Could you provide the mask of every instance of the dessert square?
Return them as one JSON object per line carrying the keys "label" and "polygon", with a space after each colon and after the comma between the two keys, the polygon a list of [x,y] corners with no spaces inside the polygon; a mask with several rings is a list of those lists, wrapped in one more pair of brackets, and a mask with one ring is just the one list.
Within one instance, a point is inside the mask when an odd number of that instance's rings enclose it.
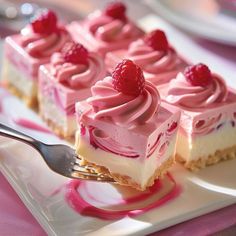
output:
{"label": "dessert square", "polygon": [[[65,42],[70,39],[69,33],[61,26],[57,26],[57,19],[55,14],[50,11],[45,11],[40,14],[32,23],[26,26],[19,34],[7,37],[5,40],[4,50],[3,75],[3,80],[9,90],[19,97],[22,98],[29,107],[37,109],[37,104],[38,72],[39,66],[48,62],[53,52],[60,51]],[[44,22],[42,26],[40,22]]]}
{"label": "dessert square", "polygon": [[50,63],[40,66],[39,75],[39,91],[38,95],[39,99],[39,111],[41,116],[47,123],[52,130],[58,135],[68,140],[74,140],[74,134],[76,129],[75,108],[75,103],[91,96],[91,92],[90,87],[97,81],[103,78],[106,74],[105,66],[101,57],[93,53],[89,53],[81,44],[71,42],[66,43],[61,52],[55,53],[52,55]]}
{"label": "dessert square", "polygon": [[159,94],[154,85],[147,81],[141,81],[142,76],[141,69],[129,60],[125,60],[117,66],[112,78],[109,76],[98,82],[92,87],[92,96],[85,101],[76,103],[76,111],[78,127],[76,134],[76,153],[87,163],[96,165],[99,173],[109,173],[119,184],[130,186],[140,190],[144,190],[153,184],[156,179],[163,175],[174,162],[175,150],[175,146],[180,113],[176,108],[171,110],[160,105],[160,99]]}
{"label": "dessert square", "polygon": [[103,56],[108,52],[113,51],[119,49],[127,48],[130,43],[134,40],[138,38],[143,35],[143,31],[136,26],[125,14],[126,8],[124,4],[119,2],[114,2],[109,5],[102,11],[98,10],[89,15],[85,20],[79,22],[75,21],[71,23],[67,26],[68,31],[70,32],[74,40],[81,43],[90,50],[98,53]]}
{"label": "dessert square", "polygon": [[118,62],[125,58],[130,59],[142,68],[146,80],[147,80],[153,83],[154,85],[159,86],[163,84],[168,83],[171,79],[175,78],[178,73],[179,72],[183,71],[187,64],[183,58],[179,55],[173,47],[171,47],[164,32],[158,29],[153,31],[146,34],[145,36],[134,41],[129,45],[128,49],[122,49],[107,53],[105,58],[105,62],[109,72],[112,72]]}
{"label": "dessert square", "polygon": [[173,106],[180,108],[182,112],[176,150],[177,159],[184,163],[185,166],[191,170],[197,170],[224,160],[234,158],[236,157],[236,91],[226,86],[224,80],[218,75],[211,72],[205,64],[198,64],[193,66],[187,67],[184,73],[179,73],[176,78],[160,90],[160,92],[164,101]]}

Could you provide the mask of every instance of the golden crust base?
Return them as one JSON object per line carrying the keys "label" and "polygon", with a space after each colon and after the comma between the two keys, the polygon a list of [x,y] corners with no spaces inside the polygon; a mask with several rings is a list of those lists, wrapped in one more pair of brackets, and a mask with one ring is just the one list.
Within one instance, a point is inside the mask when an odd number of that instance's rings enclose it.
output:
{"label": "golden crust base", "polygon": [[147,183],[144,187],[141,186],[130,177],[125,175],[121,175],[117,173],[110,172],[107,168],[103,166],[99,166],[93,163],[89,162],[88,162],[82,157],[80,158],[83,158],[83,164],[86,165],[91,165],[95,168],[98,173],[106,174],[106,175],[110,176],[120,184],[122,185],[129,186],[136,189],[140,191],[143,191],[149,187],[153,185],[155,180],[162,177],[167,171],[174,163],[174,157],[171,156],[171,157],[164,162],[162,164],[149,179]]}
{"label": "golden crust base", "polygon": [[209,155],[206,159],[206,157],[199,157],[199,159],[197,160],[189,161],[185,161],[183,157],[177,154],[176,156],[176,160],[179,162],[184,163],[184,166],[188,169],[192,171],[196,171],[200,169],[204,168],[207,166],[215,164],[222,161],[236,158],[236,144],[235,146],[222,150],[217,150],[213,155]]}
{"label": "golden crust base", "polygon": [[24,101],[25,104],[30,108],[36,111],[38,111],[38,101],[37,96],[27,96],[20,91],[13,85],[8,81],[7,80],[5,84],[4,84],[7,90],[11,93],[19,98]]}

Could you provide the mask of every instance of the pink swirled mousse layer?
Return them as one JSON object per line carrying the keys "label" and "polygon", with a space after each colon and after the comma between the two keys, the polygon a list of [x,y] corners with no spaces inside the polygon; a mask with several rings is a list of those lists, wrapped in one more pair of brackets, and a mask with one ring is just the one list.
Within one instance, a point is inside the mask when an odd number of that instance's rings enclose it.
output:
{"label": "pink swirled mousse layer", "polygon": [[70,32],[74,40],[80,42],[90,50],[99,53],[103,56],[108,52],[113,51],[119,49],[127,48],[130,43],[143,35],[143,31],[136,26],[133,22],[129,20],[125,13],[126,8],[123,3],[115,2],[107,6],[107,8],[102,11],[96,11],[88,16],[86,19],[80,22],[73,22],[67,26],[68,31]]}
{"label": "pink swirled mousse layer", "polygon": [[112,75],[105,78],[101,81],[98,81],[92,88],[92,96],[85,101],[76,103],[76,110],[77,120],[79,128],[76,134],[76,151],[86,162],[91,163],[100,168],[99,171],[109,173],[119,184],[130,186],[140,190],[144,190],[153,184],[155,179],[160,178],[173,163],[175,152],[176,135],[180,116],[180,112],[176,110],[168,110],[160,104],[160,97],[158,91],[152,83],[144,80],[142,70],[130,60],[124,60],[118,64]]}
{"label": "pink swirled mousse layer", "polygon": [[80,44],[72,42],[67,42],[61,52],[53,53],[50,63],[41,66],[39,72],[39,109],[40,113],[43,118],[53,130],[56,133],[60,136],[69,140],[73,140],[76,128],[75,109],[75,103],[91,96],[91,86],[95,84],[98,80],[103,79],[106,74],[105,65],[101,57],[93,53],[89,52]]}
{"label": "pink swirled mousse layer", "polygon": [[187,67],[184,73],[179,73],[175,79],[168,85],[160,91],[160,92],[164,101],[173,106],[180,108],[182,112],[177,144],[177,156],[179,160],[184,161],[186,167],[192,170],[202,168],[208,165],[214,164],[222,160],[235,158],[236,154],[236,91],[228,87],[222,77],[217,74],[211,72],[207,66],[203,64],[198,64],[193,66]]}
{"label": "pink swirled mousse layer", "polygon": [[187,64],[177,53],[170,45],[164,32],[160,30],[155,30],[149,33],[148,33],[142,38],[136,40],[129,45],[128,49],[122,49],[115,51],[107,53],[105,60],[105,62],[109,72],[113,70],[115,66],[121,59],[126,58],[133,60],[134,62],[142,68],[146,80],[151,82],[157,86],[167,83],[172,79],[176,77],[177,73],[183,71]]}
{"label": "pink swirled mousse layer", "polygon": [[36,108],[37,102],[38,70],[40,65],[48,63],[53,52],[60,51],[62,47],[70,38],[69,34],[63,26],[57,25],[57,16],[51,11],[43,11],[28,25],[17,35],[10,36],[5,39],[5,52],[4,59],[3,76],[8,88],[14,92],[17,95],[25,100],[26,104],[33,108]]}

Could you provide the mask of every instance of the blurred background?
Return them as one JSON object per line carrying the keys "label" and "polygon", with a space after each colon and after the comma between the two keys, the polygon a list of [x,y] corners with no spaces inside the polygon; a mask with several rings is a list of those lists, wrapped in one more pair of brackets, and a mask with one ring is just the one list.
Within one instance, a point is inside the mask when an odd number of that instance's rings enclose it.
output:
{"label": "blurred background", "polygon": [[[166,20],[183,30],[188,34],[190,34],[217,42],[234,46],[236,46],[236,0],[200,0],[196,1],[192,0],[123,0],[127,6],[129,17],[134,20],[138,20],[151,13],[157,14]],[[110,0],[104,0],[42,0],[36,1],[20,0],[0,0],[0,38],[20,30],[31,18],[39,8],[51,8],[59,14],[61,20],[67,22],[80,19],[87,15],[89,13],[98,8],[102,9]]]}
{"label": "blurred background", "polygon": [[[212,53],[212,57],[217,56],[214,60],[210,59],[205,61],[213,66],[217,70],[223,59],[231,69],[236,70],[236,0],[156,0],[123,0],[127,7],[127,13],[130,18],[136,22],[141,23],[142,27],[149,30],[159,26],[153,21],[144,21],[150,16],[157,16],[174,26],[177,30],[186,36],[202,49],[208,52]],[[76,20],[82,19],[96,9],[103,9],[111,0],[40,0],[36,1],[26,0],[0,0],[0,62],[1,60],[1,50],[3,39],[7,36],[20,31],[30,20],[39,9],[44,8],[50,8],[57,12],[60,20],[66,23]],[[218,70],[218,72],[229,76],[232,74],[227,67],[225,70]],[[175,37],[171,37],[171,43],[175,43]],[[204,61],[204,56],[197,59]],[[181,49],[181,45],[174,45]],[[1,70],[1,62],[0,65]]]}
{"label": "blurred background", "polygon": [[[13,0],[0,0],[0,37],[4,37],[9,34],[13,33],[20,30],[30,19],[35,13],[38,9],[43,8],[50,8],[57,12],[61,20],[65,22],[69,22],[73,20],[77,20],[81,19],[89,13],[98,8],[102,9],[105,5],[112,1],[106,0],[98,0],[100,1],[92,0],[68,0],[70,1],[62,0],[43,0],[35,1]],[[132,0],[130,1],[123,1],[127,6],[129,10],[129,16],[135,20],[146,15],[149,11],[149,7],[142,1],[138,1]]]}

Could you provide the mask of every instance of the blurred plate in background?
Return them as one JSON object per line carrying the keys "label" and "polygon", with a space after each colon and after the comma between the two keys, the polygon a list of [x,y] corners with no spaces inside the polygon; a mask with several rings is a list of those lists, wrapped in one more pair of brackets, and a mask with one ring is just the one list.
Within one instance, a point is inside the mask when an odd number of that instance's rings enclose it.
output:
{"label": "blurred plate in background", "polygon": [[171,23],[180,28],[188,32],[204,38],[209,39],[213,41],[235,46],[236,46],[236,0],[201,0],[197,1],[191,0],[144,0],[148,5],[162,17]]}
{"label": "blurred plate in background", "polygon": [[11,0],[12,1],[4,0],[0,0],[0,39],[5,37],[8,35],[14,34],[20,31],[31,19],[38,11],[47,8],[51,9],[57,13],[60,21],[65,22],[69,22],[73,20],[77,20],[81,18],[80,12],[73,12],[69,9],[53,3],[40,1],[28,2],[20,0],[21,1]]}

